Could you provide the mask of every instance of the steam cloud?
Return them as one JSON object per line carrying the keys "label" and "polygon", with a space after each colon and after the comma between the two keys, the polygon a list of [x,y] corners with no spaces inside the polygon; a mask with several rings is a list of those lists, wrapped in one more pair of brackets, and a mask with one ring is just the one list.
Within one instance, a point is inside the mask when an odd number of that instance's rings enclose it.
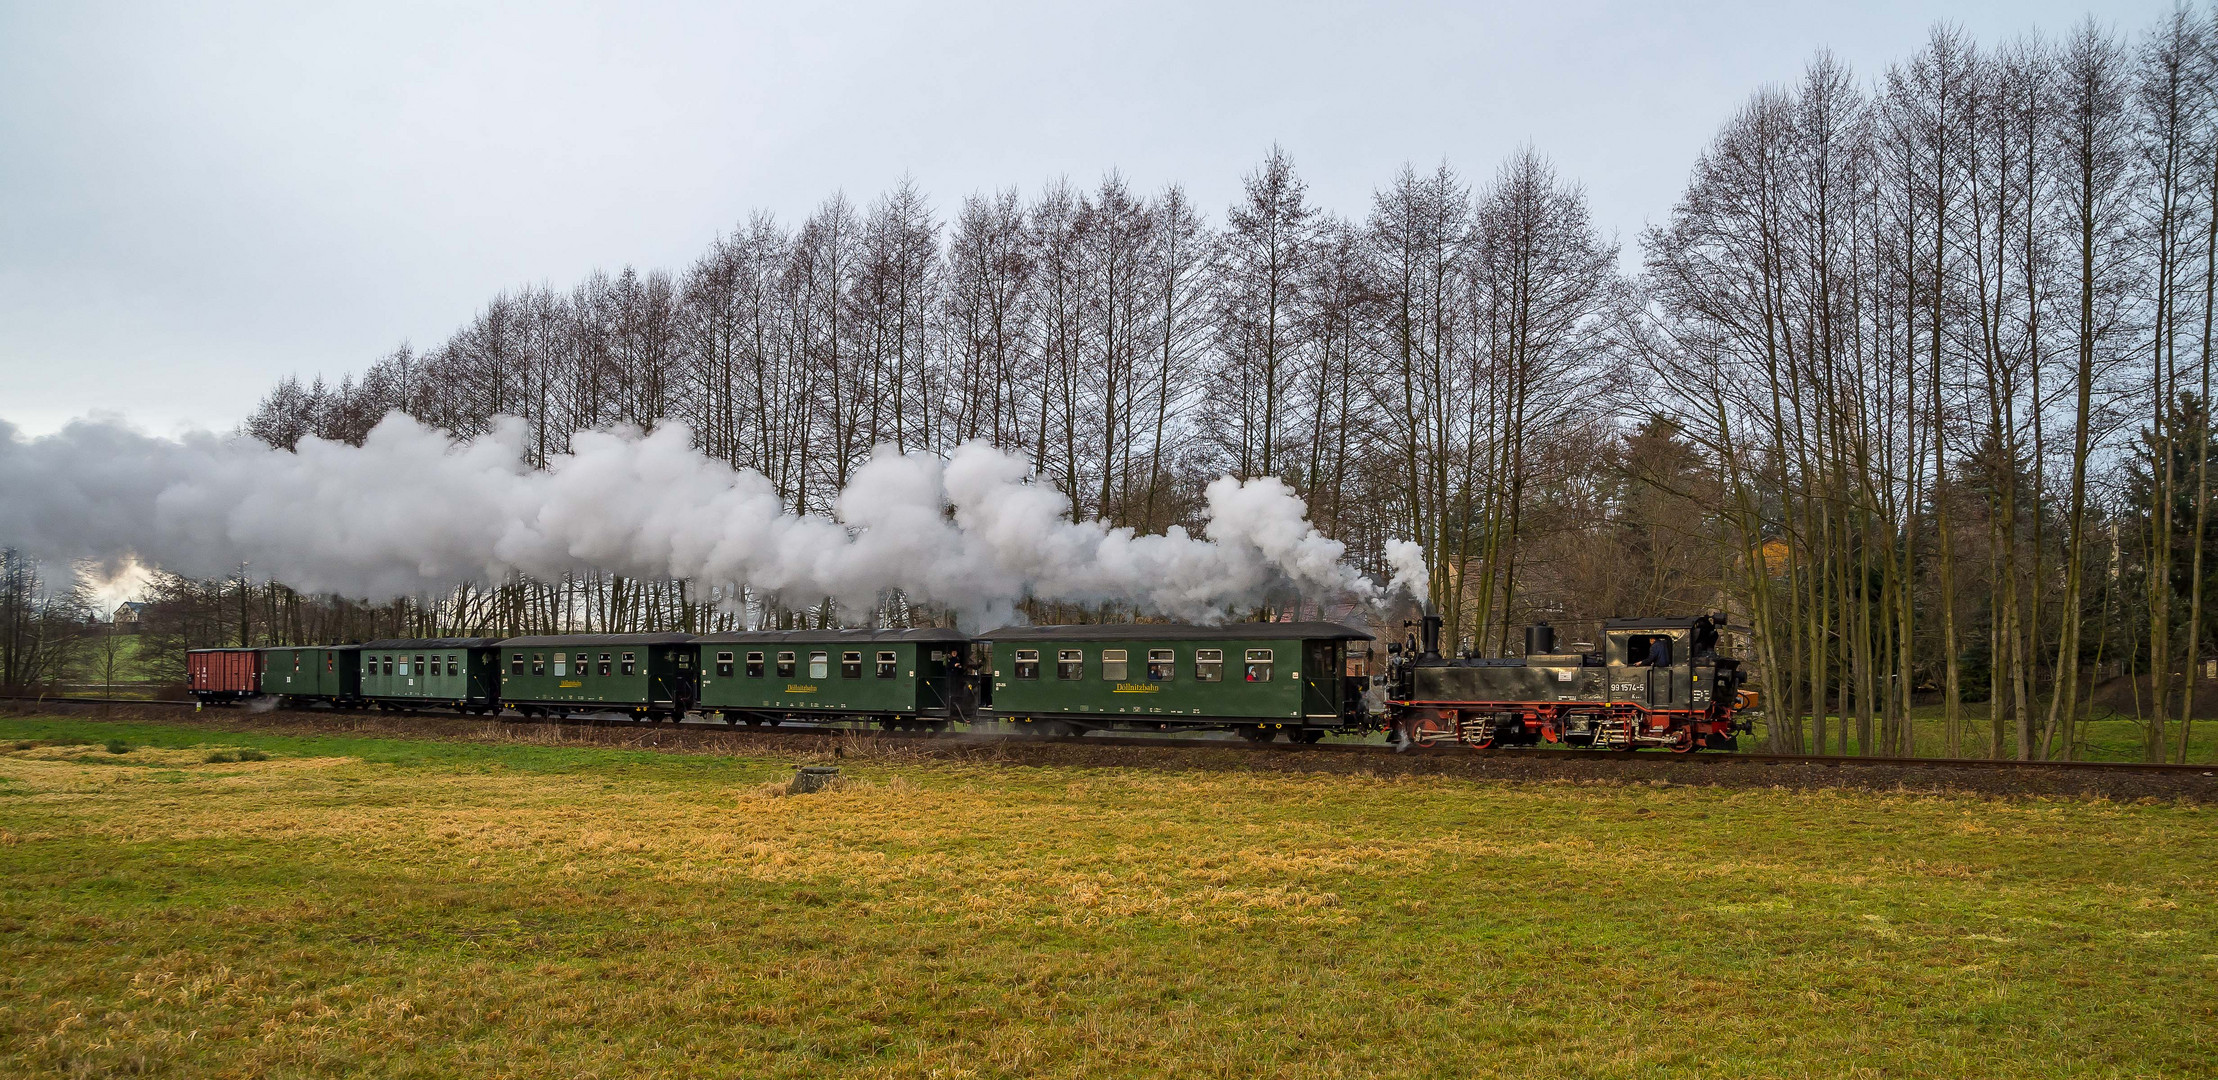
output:
{"label": "steam cloud", "polygon": [[703,457],[675,424],[649,434],[579,433],[572,454],[543,472],[525,467],[523,422],[504,417],[492,434],[464,445],[397,413],[377,425],[361,448],[310,439],[288,454],[246,438],[145,436],[113,421],[79,421],[51,436],[27,439],[0,421],[0,542],[50,560],[143,561],[194,577],[226,576],[240,566],[308,591],[375,597],[436,594],[468,581],[500,581],[515,573],[544,578],[579,568],[736,585],[805,605],[827,596],[861,609],[896,587],[917,601],[953,608],[978,625],[1008,618],[1019,599],[1133,603],[1150,612],[1199,621],[1219,619],[1227,606],[1254,603],[1273,585],[1377,601],[1405,588],[1422,596],[1426,576],[1419,545],[1396,541],[1386,552],[1397,573],[1383,590],[1344,563],[1345,547],[1308,523],[1304,503],[1277,478],[1219,479],[1206,488],[1207,522],[1199,538],[1176,526],[1157,536],[1070,518],[1066,496],[1029,476],[1026,462],[983,443],[964,444],[946,458],[879,449],[836,498],[835,517],[792,514],[764,475]]}

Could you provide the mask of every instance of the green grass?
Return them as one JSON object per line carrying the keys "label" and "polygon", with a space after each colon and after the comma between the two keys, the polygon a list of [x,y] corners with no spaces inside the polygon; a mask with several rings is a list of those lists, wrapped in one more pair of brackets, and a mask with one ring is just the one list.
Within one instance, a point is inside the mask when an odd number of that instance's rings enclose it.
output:
{"label": "green grass", "polygon": [[[1699,788],[844,761],[856,783],[829,795],[778,796],[795,763],[540,744],[296,736],[79,720],[0,720],[0,1073],[15,1075],[759,1076],[2206,1076],[2218,1069],[2218,837],[2210,810],[2188,805]],[[247,749],[267,761],[208,761]]]}
{"label": "green grass", "polygon": [[[2099,714],[2100,718],[2077,724],[2074,759],[2093,761],[2142,761],[2146,724],[2132,717]],[[1917,757],[1947,757],[1945,711],[1940,705],[1916,707],[1911,714]],[[1989,757],[1992,749],[1992,725],[1985,701],[1963,706],[1964,732],[1960,757]],[[2218,762],[2218,720],[2196,720],[2190,731],[2189,760],[2196,763]],[[2005,714],[2000,757],[2011,758],[2017,753],[2013,719]],[[1812,752],[1835,753],[1840,745],[1839,717],[1828,717],[1826,746]],[[1765,747],[1765,721],[1759,717],[1755,734],[1742,736],[1743,748],[1757,749]],[[2178,722],[2167,725],[2164,742],[2169,760],[2177,761]],[[1858,754],[1854,716],[1848,718],[1846,754]],[[1814,729],[1806,717],[1803,724],[1805,740],[1814,739]],[[2045,712],[2036,717],[2037,727],[2045,718]]]}

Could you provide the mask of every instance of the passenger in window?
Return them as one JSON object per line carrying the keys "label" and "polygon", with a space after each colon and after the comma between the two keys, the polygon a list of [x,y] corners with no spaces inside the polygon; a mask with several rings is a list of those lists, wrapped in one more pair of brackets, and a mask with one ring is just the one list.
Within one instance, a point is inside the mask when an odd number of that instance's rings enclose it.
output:
{"label": "passenger in window", "polygon": [[895,679],[898,666],[897,653],[889,651],[881,651],[876,654],[876,676],[881,679]]}
{"label": "passenger in window", "polygon": [[1014,662],[1014,676],[1019,679],[1033,680],[1039,678],[1040,655],[1038,650],[1016,650]]}

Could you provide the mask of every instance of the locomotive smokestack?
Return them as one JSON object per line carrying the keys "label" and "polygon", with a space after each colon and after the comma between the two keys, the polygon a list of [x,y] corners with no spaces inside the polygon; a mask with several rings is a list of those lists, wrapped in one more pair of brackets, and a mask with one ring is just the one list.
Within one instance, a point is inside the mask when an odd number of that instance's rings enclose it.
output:
{"label": "locomotive smokestack", "polygon": [[1440,659],[1439,647],[1442,625],[1442,619],[1428,602],[1421,624],[1421,639],[1422,657],[1429,659]]}
{"label": "locomotive smokestack", "polygon": [[1526,656],[1554,654],[1556,650],[1555,629],[1543,620],[1526,628],[1525,637],[1525,652]]}

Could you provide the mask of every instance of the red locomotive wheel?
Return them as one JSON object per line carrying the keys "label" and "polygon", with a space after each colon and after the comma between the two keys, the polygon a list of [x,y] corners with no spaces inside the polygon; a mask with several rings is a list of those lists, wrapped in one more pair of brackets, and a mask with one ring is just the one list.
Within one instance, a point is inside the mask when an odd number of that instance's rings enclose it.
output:
{"label": "red locomotive wheel", "polygon": [[1405,736],[1411,744],[1420,748],[1432,748],[1444,742],[1454,741],[1458,738],[1453,726],[1437,715],[1420,715],[1405,721]]}
{"label": "red locomotive wheel", "polygon": [[1673,733],[1673,740],[1668,747],[1671,752],[1677,754],[1685,754],[1690,752],[1694,749],[1696,744],[1691,729],[1682,726]]}

